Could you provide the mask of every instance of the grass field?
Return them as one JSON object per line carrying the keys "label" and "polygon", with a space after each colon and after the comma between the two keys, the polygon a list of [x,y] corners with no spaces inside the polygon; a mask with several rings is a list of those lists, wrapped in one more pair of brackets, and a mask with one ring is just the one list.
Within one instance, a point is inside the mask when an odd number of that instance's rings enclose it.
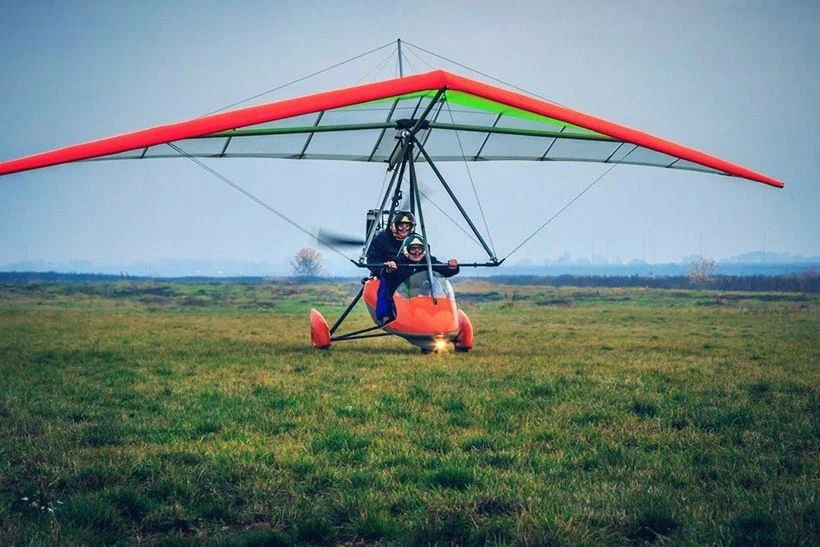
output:
{"label": "grass field", "polygon": [[[820,317],[817,295],[503,286],[467,280],[456,285],[460,303],[476,326],[476,348],[469,354],[425,355],[398,338],[341,343],[324,352],[309,348],[307,310],[315,304],[333,322],[357,285],[166,283],[128,281],[104,283],[11,283],[0,285],[0,544],[86,543],[351,544],[576,544],[621,543],[818,544]],[[367,313],[359,308],[346,327],[367,326]]]}

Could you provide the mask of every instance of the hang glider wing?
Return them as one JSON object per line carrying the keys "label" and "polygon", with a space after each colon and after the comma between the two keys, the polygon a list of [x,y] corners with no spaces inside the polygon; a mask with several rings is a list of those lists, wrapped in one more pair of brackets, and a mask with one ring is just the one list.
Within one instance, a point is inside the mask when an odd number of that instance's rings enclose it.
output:
{"label": "hang glider wing", "polygon": [[389,162],[396,145],[396,130],[424,117],[424,125],[416,136],[434,161],[530,160],[535,161],[581,161],[632,164],[700,171],[744,178],[782,188],[783,182],[687,147],[549,102],[438,70],[431,72],[342,89],[225,112],[76,145],[0,163],[0,175],[76,161],[100,159],[136,159],[190,156],[205,158],[237,157],[347,160],[371,162]]}

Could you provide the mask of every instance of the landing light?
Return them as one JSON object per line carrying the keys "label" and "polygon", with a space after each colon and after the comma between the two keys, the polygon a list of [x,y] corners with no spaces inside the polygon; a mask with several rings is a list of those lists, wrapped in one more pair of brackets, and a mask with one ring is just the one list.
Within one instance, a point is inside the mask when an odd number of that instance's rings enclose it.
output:
{"label": "landing light", "polygon": [[446,339],[441,337],[437,337],[434,341],[434,351],[438,353],[448,352],[449,348],[449,343]]}

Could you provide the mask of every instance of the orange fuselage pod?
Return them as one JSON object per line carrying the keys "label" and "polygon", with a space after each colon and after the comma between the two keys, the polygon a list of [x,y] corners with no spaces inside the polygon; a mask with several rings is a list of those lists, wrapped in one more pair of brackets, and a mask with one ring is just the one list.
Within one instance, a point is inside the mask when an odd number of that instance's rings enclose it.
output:
{"label": "orange fuselage pod", "polygon": [[[435,299],[429,291],[414,291],[408,290],[411,284],[406,282],[393,296],[396,318],[385,326],[384,330],[404,338],[411,343],[425,350],[435,349],[437,340],[451,341],[459,334],[458,310],[451,290],[446,294],[436,294]],[[370,279],[365,284],[363,298],[374,321],[379,283],[379,279]],[[417,274],[412,276],[418,280],[424,279]],[[449,285],[446,280],[437,276],[437,279]],[[422,272],[422,276],[427,276],[427,272]]]}

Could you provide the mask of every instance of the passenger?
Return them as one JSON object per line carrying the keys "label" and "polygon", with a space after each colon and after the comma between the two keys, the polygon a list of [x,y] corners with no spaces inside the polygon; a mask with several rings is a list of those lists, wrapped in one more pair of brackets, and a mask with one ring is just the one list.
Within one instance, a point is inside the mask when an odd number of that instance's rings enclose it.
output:
{"label": "passenger", "polygon": [[[395,261],[401,250],[402,243],[406,237],[413,233],[416,225],[414,215],[408,211],[397,211],[389,229],[378,233],[373,239],[369,248],[366,259],[368,264],[383,264],[389,261]],[[372,275],[377,277],[383,271],[383,266],[375,266],[370,268]]]}
{"label": "passenger", "polygon": [[[387,261],[379,289],[376,310],[377,319],[382,322],[390,321],[395,317],[392,297],[396,289],[407,279],[412,275],[426,269],[422,268],[399,267],[403,265],[422,265],[426,262],[425,257],[426,246],[423,237],[417,234],[412,234],[405,239],[401,247],[401,252],[395,261]],[[445,264],[431,255],[432,270],[445,277],[451,277],[458,274],[460,270],[456,259],[451,259]]]}

